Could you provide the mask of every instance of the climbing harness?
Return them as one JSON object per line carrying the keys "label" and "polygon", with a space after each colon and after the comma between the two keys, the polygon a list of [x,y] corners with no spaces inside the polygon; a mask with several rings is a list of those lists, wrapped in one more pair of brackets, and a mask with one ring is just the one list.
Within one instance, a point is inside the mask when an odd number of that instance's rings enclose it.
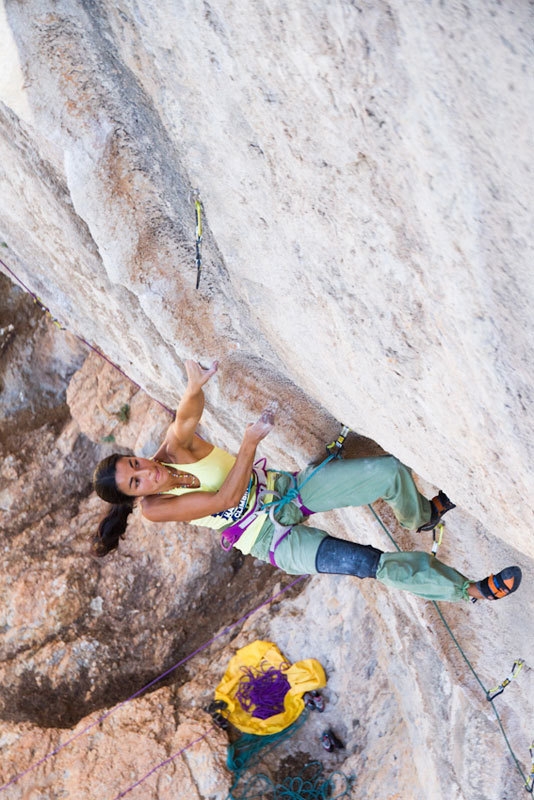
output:
{"label": "climbing harness", "polygon": [[278,567],[275,558],[275,551],[281,543],[291,532],[293,525],[285,526],[278,521],[275,516],[275,512],[281,510],[287,503],[291,502],[300,510],[304,517],[310,517],[314,512],[305,506],[300,495],[300,490],[308,480],[314,474],[325,464],[327,460],[331,460],[332,456],[320,464],[300,486],[297,485],[297,473],[279,472],[278,475],[284,475],[289,478],[290,486],[283,496],[275,490],[265,490],[262,496],[269,495],[275,498],[269,502],[262,502],[261,506],[262,510],[269,509],[268,513],[274,529],[269,552],[269,559],[272,566]]}
{"label": "climbing harness", "polygon": [[[265,457],[254,463],[252,479],[256,486],[256,498],[254,503],[248,511],[238,520],[225,529],[222,533],[220,542],[223,549],[228,552],[237,542],[249,526],[259,515],[267,513],[274,527],[269,554],[270,563],[276,567],[275,551],[281,543],[290,533],[293,525],[283,525],[276,518],[276,514],[287,504],[291,502],[296,506],[305,518],[310,516],[315,512],[305,506],[300,493],[305,484],[321,469],[332,460],[342,457],[343,446],[350,429],[343,425],[340,433],[336,440],[327,446],[328,455],[319,465],[318,464],[299,486],[297,482],[297,472],[276,471],[278,476],[285,475],[289,481],[289,487],[283,495],[273,489],[267,489],[267,470]],[[273,497],[271,501],[265,502],[266,496]]]}
{"label": "climbing harness", "polygon": [[196,280],[196,289],[200,288],[199,287],[202,265],[201,247],[202,237],[202,208],[198,193],[196,193],[195,200],[195,210],[196,232],[196,240],[195,244],[197,273]]}
{"label": "climbing harness", "polygon": [[[266,605],[309,576],[301,575],[276,594],[227,627],[214,637],[126,699],[102,715],[38,760],[0,786],[0,794],[32,771],[48,761],[73,742],[104,721],[108,717],[174,671],[181,665],[202,651]],[[509,676],[495,689],[487,691],[446,621],[437,603],[432,602],[452,639],[489,701],[494,700],[518,674],[524,663],[522,659],[516,660]],[[347,781],[346,786],[342,793],[333,794],[333,789],[326,781],[315,794],[289,793],[285,786],[273,787],[284,789],[283,797],[310,800],[327,797],[331,800],[349,797],[353,778],[345,776],[341,773],[333,773],[341,776]],[[497,720],[510,753],[529,793],[534,794],[534,740],[529,749],[532,764],[528,777],[526,777],[511,746],[494,703],[492,704]],[[196,241],[197,289],[199,284],[202,263],[200,246],[202,238],[201,202],[196,198],[195,203],[196,231]],[[168,763],[208,735],[205,733],[152,769],[132,786],[118,795],[114,800],[122,798],[162,766]],[[65,329],[41,301],[1,259],[0,262],[3,267],[34,300],[58,328]],[[308,478],[331,460],[341,456],[343,444],[349,429],[344,426],[338,438],[326,447],[330,454]],[[240,739],[247,737],[251,740],[260,741],[263,748],[269,739],[281,741],[295,729],[303,723],[306,713],[304,712],[298,721],[280,733],[272,736],[258,736],[243,734]],[[75,333],[77,339],[96,353],[127,378],[131,380],[122,370],[94,346]],[[294,502],[299,493],[297,488],[297,495],[289,497],[287,493],[276,501],[276,506],[281,508],[288,502]],[[383,523],[370,504],[369,508],[392,541],[397,550],[401,550]],[[229,800],[241,800],[252,795],[242,795],[238,798],[230,793]],[[442,539],[442,530],[437,541],[436,551]],[[171,409],[157,401],[167,411],[172,414]],[[269,797],[272,797],[273,788],[269,788]],[[229,528],[223,533],[228,534]]]}
{"label": "climbing harness", "polygon": [[315,512],[306,507],[302,501],[301,490],[315,474],[333,460],[342,457],[342,451],[345,441],[350,430],[347,426],[343,425],[340,433],[336,440],[326,446],[328,453],[327,457],[317,466],[313,469],[300,485],[296,482],[298,473],[281,472],[278,474],[288,476],[291,485],[282,496],[276,491],[267,492],[278,499],[263,503],[263,509],[269,509],[269,516],[274,527],[274,531],[270,546],[269,557],[270,562],[274,567],[278,566],[275,556],[275,551],[281,543],[291,532],[293,525],[285,526],[276,519],[276,513],[281,511],[285,505],[291,502],[300,510],[304,517],[310,516]]}
{"label": "climbing harness", "polygon": [[524,664],[524,659],[519,658],[515,660],[510,673],[498,686],[487,691],[486,698],[489,701],[493,701],[498,696],[503,693],[504,689],[510,684],[512,680],[518,676]]}

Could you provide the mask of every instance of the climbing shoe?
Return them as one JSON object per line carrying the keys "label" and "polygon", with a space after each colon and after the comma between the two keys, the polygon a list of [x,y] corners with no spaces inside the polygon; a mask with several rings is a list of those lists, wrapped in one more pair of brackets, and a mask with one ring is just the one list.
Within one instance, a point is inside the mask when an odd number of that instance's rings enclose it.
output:
{"label": "climbing shoe", "polygon": [[228,707],[224,701],[219,701],[213,700],[204,710],[211,716],[214,723],[216,725],[223,730],[228,730],[229,726],[228,720],[224,717],[222,712],[226,711]]}
{"label": "climbing shoe", "polygon": [[430,501],[431,505],[431,517],[428,523],[421,526],[417,529],[418,532],[425,531],[432,531],[446,512],[456,507],[454,503],[440,490],[437,496],[436,496]]}
{"label": "climbing shoe", "polygon": [[306,692],[303,696],[305,707],[309,710],[315,710],[322,713],[325,709],[325,704],[323,696],[316,690],[311,690],[313,691]]}
{"label": "climbing shoe", "polygon": [[495,575],[491,575],[484,579],[475,583],[476,588],[480,591],[484,598],[491,600],[500,599],[516,591],[519,587],[522,577],[522,573],[520,568],[516,566],[512,566],[504,569]]}
{"label": "climbing shoe", "polygon": [[344,749],[344,745],[338,738],[331,729],[328,729],[323,732],[321,736],[321,743],[324,749],[330,752],[336,749]]}

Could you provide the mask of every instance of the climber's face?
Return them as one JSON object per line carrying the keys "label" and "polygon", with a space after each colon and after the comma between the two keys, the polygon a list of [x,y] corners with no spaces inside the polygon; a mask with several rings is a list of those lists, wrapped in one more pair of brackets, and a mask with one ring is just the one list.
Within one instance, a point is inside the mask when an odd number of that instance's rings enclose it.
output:
{"label": "climber's face", "polygon": [[117,488],[126,495],[136,497],[142,497],[159,493],[163,488],[163,484],[167,482],[169,477],[163,466],[152,460],[131,456],[126,456],[118,459],[115,470],[115,477]]}

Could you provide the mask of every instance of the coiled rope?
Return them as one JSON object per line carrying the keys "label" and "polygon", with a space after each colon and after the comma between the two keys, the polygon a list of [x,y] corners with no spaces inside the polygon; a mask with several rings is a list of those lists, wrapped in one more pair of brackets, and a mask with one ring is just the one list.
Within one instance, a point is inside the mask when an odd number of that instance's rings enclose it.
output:
{"label": "coiled rope", "polygon": [[354,776],[348,776],[338,770],[325,777],[324,768],[320,761],[313,761],[305,765],[299,776],[285,778],[282,783],[276,784],[265,774],[257,774],[246,781],[238,795],[233,789],[226,800],[262,800],[308,800],[341,800],[352,796],[352,787],[355,780]]}

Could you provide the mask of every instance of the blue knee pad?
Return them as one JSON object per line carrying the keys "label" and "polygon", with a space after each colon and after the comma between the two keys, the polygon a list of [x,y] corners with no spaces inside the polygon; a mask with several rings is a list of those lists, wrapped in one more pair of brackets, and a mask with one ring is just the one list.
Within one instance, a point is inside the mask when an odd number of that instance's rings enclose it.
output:
{"label": "blue knee pad", "polygon": [[322,540],[316,555],[316,570],[320,573],[352,575],[361,578],[375,578],[379,561],[384,552],[376,548],[328,536]]}

